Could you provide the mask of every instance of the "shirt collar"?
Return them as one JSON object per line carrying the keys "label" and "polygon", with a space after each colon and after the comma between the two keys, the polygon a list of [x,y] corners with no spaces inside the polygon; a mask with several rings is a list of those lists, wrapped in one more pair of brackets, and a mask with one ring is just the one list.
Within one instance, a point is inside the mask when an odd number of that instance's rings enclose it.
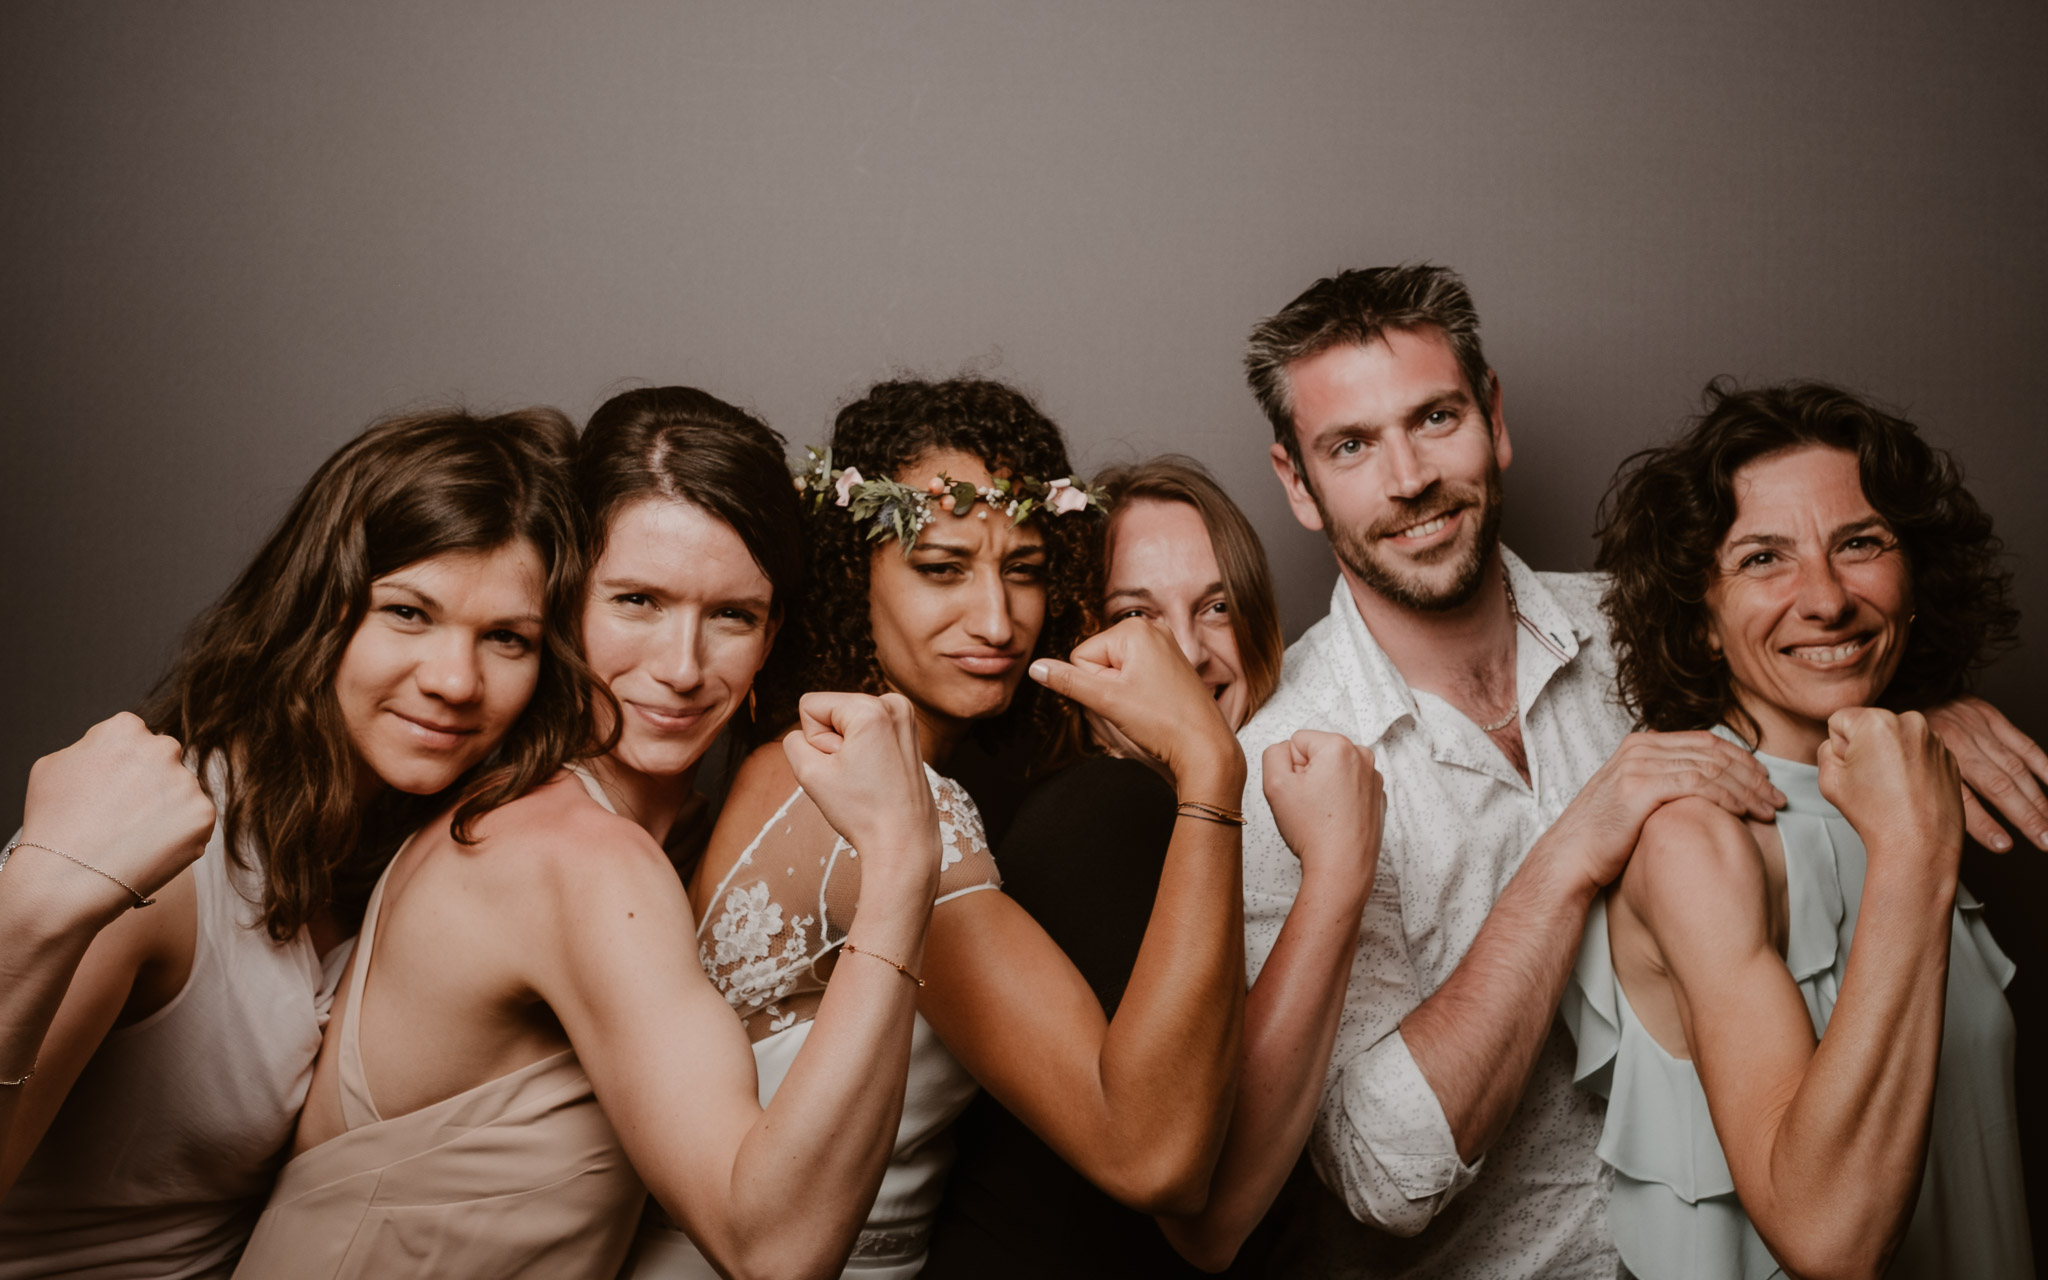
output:
{"label": "shirt collar", "polygon": [[[1347,579],[1340,573],[1332,595],[1332,616],[1338,620],[1344,651],[1335,664],[1356,714],[1357,741],[1366,748],[1375,748],[1391,727],[1404,717],[1417,718],[1416,702],[1408,684],[1374,638],[1357,607]],[[1538,575],[1507,547],[1498,548],[1523,621],[1517,630],[1518,698],[1526,712],[1549,679],[1577,656],[1582,641],[1592,638],[1545,587]]]}

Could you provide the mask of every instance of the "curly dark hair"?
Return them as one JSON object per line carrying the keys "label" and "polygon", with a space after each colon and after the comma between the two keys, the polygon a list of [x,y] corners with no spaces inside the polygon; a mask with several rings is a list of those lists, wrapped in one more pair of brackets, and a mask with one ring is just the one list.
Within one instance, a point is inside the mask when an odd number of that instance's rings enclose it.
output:
{"label": "curly dark hair", "polygon": [[1758,729],[1736,703],[1726,666],[1708,648],[1706,595],[1716,569],[1716,551],[1736,517],[1735,475],[1744,465],[1771,454],[1812,444],[1840,449],[1857,456],[1864,496],[1897,536],[1909,567],[1917,619],[1881,704],[1892,709],[1920,709],[1964,692],[1976,670],[2010,642],[2019,622],[1991,519],[1965,487],[1955,459],[1921,439],[1914,426],[1838,388],[1808,381],[1745,390],[1718,378],[1703,392],[1703,411],[1672,444],[1636,453],[1623,463],[1600,506],[1596,567],[1612,576],[1601,603],[1614,635],[1621,699],[1641,726],[1671,732],[1732,722],[1753,739]]}
{"label": "curly dark hair", "polygon": [[[830,441],[833,466],[857,468],[866,477],[895,477],[917,458],[932,451],[955,450],[977,457],[992,472],[999,468],[1048,481],[1073,473],[1061,431],[1023,392],[995,380],[963,376],[942,381],[898,379],[878,383],[838,413]],[[829,502],[804,514],[811,570],[804,602],[793,618],[795,662],[765,669],[757,683],[764,722],[790,723],[800,694],[813,689],[881,693],[885,687],[873,643],[869,612],[870,559],[876,547],[866,528]],[[1079,516],[1042,514],[1034,518],[1047,548],[1047,617],[1031,657],[1066,658],[1078,642],[1097,628],[1102,520],[1092,512]],[[1027,679],[1003,714],[975,728],[978,736],[991,745],[1029,731],[1042,760],[1064,755],[1068,733],[1059,698]]]}

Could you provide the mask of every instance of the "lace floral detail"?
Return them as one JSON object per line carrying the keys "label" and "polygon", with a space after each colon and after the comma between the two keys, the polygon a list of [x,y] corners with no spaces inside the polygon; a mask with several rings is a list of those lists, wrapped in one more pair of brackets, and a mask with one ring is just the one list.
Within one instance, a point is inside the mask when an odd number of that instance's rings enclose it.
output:
{"label": "lace floral detail", "polygon": [[[969,851],[985,853],[987,848],[978,813],[962,786],[952,779],[939,778],[932,790],[938,816],[941,841],[941,875],[963,860],[966,852],[962,848],[963,825],[970,826],[965,836]],[[963,807],[971,821],[968,825],[961,822],[961,813]]]}
{"label": "lace floral detail", "polygon": [[[852,925],[860,884],[860,856],[797,790],[785,801],[720,879],[698,927],[700,963],[756,1040],[795,1027],[813,1017],[832,968],[818,963],[835,953]],[[940,878],[938,901],[983,888],[998,888],[1001,884],[974,803],[959,784],[926,768],[939,824]]]}
{"label": "lace floral detail", "polygon": [[809,931],[816,918],[792,913],[786,922],[782,905],[771,901],[767,882],[758,880],[750,886],[733,888],[726,896],[723,911],[712,927],[712,943],[700,945],[700,962],[709,974],[720,975],[716,983],[731,1005],[746,1017],[766,1006],[773,1017],[781,1016],[772,1004],[790,994],[809,957]]}

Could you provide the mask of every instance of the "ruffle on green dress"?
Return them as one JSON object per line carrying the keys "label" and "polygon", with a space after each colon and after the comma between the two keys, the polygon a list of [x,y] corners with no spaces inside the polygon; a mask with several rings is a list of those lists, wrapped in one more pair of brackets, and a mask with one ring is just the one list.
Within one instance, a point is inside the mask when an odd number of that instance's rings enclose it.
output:
{"label": "ruffle on green dress", "polygon": [[[1742,1211],[1694,1064],[1667,1054],[1637,1019],[1613,970],[1604,897],[1593,908],[1560,1014],[1578,1042],[1577,1083],[1609,1100],[1598,1154],[1615,1170],[1609,1217],[1615,1244],[1630,1272],[1644,1280],[1764,1280],[1784,1274]],[[2015,971],[1981,919],[1981,904],[1959,885],[1953,917],[1943,1037],[1926,1172],[1913,1218],[1888,1273],[1889,1277],[1975,1277],[2022,1280],[2034,1274],[2022,1186],[2013,1079],[2014,1022],[2002,991]],[[1786,963],[1805,1001],[1817,1036],[1825,1033],[1847,965],[1867,866],[1864,842],[1820,792],[1817,767],[1758,754],[1772,781],[1789,799],[1776,820],[1785,855],[1790,920]]]}

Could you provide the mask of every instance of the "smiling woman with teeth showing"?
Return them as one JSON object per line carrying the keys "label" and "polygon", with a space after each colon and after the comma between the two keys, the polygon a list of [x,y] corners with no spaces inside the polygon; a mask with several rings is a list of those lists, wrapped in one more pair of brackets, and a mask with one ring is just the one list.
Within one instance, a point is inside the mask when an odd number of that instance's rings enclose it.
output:
{"label": "smiling woman with teeth showing", "polygon": [[1618,888],[1591,918],[1564,1016],[1579,1041],[1579,1079],[1610,1097],[1599,1153],[1615,1170],[1609,1222],[1624,1263],[1644,1280],[1777,1274],[2020,1277],[2034,1274],[2020,1179],[2013,1073],[2014,1024],[2001,989],[2014,972],[1957,877],[1964,824],[1958,766],[1917,709],[1954,697],[2016,624],[1991,527],[1950,461],[1905,423],[1831,387],[1794,384],[1746,392],[1711,386],[1705,415],[1673,445],[1637,456],[1618,478],[1600,533],[1623,695],[1645,725],[1663,731],[1709,726],[1755,751],[1789,802],[1772,826],[1743,820],[1693,799],[1671,803],[1649,818]]}

